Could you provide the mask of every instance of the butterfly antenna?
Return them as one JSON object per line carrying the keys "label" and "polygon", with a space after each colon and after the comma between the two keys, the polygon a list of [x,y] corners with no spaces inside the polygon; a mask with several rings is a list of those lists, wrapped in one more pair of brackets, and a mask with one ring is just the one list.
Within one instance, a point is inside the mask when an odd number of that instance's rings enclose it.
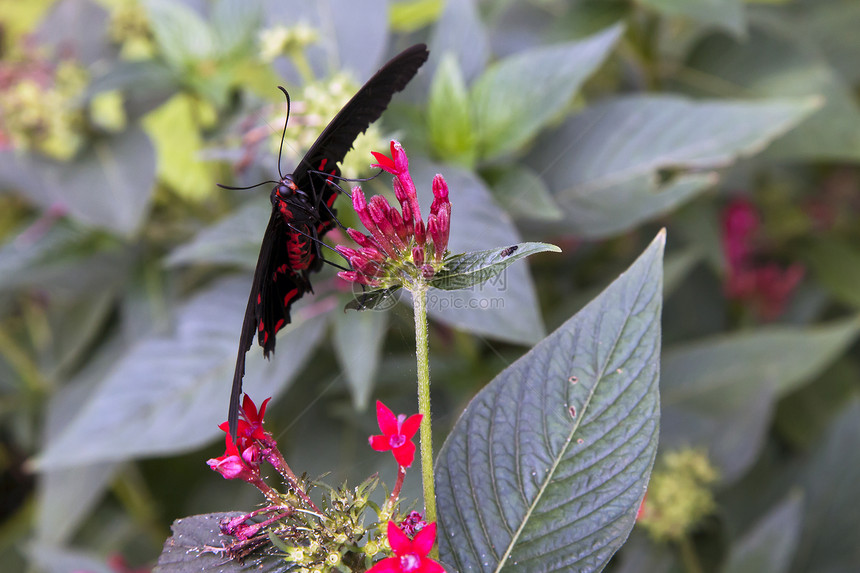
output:
{"label": "butterfly antenna", "polygon": [[282,86],[278,86],[285,96],[286,100],[286,115],[284,127],[282,131],[282,136],[279,148],[278,161],[278,167],[279,177],[283,180],[283,175],[281,169],[281,159],[287,125],[289,120],[290,112],[290,98],[288,93],[286,89]]}
{"label": "butterfly antenna", "polygon": [[238,187],[228,186],[218,183],[215,184],[221,188],[231,190],[247,190],[252,189],[265,184],[279,184],[279,181],[263,181],[263,182],[253,185],[245,187]]}

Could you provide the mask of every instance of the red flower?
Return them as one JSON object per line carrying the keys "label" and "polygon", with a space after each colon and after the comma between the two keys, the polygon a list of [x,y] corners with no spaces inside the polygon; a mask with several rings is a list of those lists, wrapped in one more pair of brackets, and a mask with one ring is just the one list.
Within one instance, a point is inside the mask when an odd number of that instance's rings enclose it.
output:
{"label": "red flower", "polygon": [[[448,195],[448,186],[440,174],[435,177],[432,186],[434,199],[426,225],[422,219],[415,186],[408,169],[408,160],[402,147],[397,141],[391,141],[391,158],[381,153],[372,152],[377,161],[374,165],[393,175],[393,188],[401,209],[394,209],[383,196],[377,195],[368,200],[359,186],[352,189],[353,206],[361,222],[368,231],[367,235],[350,228],[346,232],[362,249],[337,247],[338,252],[348,261],[353,269],[339,273],[340,277],[351,282],[371,286],[392,286],[402,280],[402,272],[406,264],[414,277],[431,278],[441,267],[447,249],[450,227],[451,205]],[[393,269],[392,276],[386,276],[388,266]]]}
{"label": "red flower", "polygon": [[397,416],[380,401],[376,401],[378,426],[384,434],[371,436],[369,440],[370,446],[377,451],[386,451],[391,450],[396,460],[401,467],[408,467],[412,464],[415,453],[415,445],[411,441],[418,430],[423,416],[418,413],[407,418],[405,413]]}
{"label": "red flower", "polygon": [[[238,449],[243,451],[252,445],[257,441],[263,442],[266,447],[270,447],[275,444],[271,434],[263,430],[263,419],[267,405],[271,398],[265,399],[261,405],[258,412],[254,401],[245,393],[240,414],[241,418],[238,422],[236,440]],[[218,427],[226,433],[229,433],[229,423],[225,421]]]}
{"label": "red flower", "polygon": [[207,463],[211,469],[218,472],[226,479],[239,479],[253,483],[259,481],[259,447],[254,444],[241,451],[239,449],[228,432],[225,437],[226,447],[225,452],[221,457],[209,459]]}
{"label": "red flower", "polygon": [[776,263],[761,260],[762,248],[757,242],[762,226],[760,217],[754,204],[745,199],[735,199],[722,212],[722,243],[727,269],[724,289],[728,298],[744,302],[750,305],[764,321],[778,318],[784,310],[792,294],[804,275],[804,268],[798,264],[793,264],[785,269]]}
{"label": "red flower", "polygon": [[436,535],[436,523],[429,524],[416,534],[414,539],[410,539],[406,534],[401,531],[395,523],[390,521],[387,530],[389,543],[395,556],[383,559],[373,566],[367,573],[444,573],[444,568],[437,562],[427,557],[434,544]]}

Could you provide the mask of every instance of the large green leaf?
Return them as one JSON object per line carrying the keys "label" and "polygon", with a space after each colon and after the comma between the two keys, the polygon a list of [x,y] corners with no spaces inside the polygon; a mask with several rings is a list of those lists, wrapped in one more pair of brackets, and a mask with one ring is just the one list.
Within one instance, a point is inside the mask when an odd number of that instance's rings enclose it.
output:
{"label": "large green leaf", "polygon": [[163,57],[179,72],[194,63],[215,56],[216,42],[212,30],[199,14],[183,3],[164,0],[146,0],[144,3],[155,40]]}
{"label": "large green leaf", "polygon": [[456,2],[446,1],[444,10],[435,25],[429,42],[430,56],[426,66],[427,74],[423,80],[420,75],[416,80],[419,84],[434,76],[441,59],[450,54],[454,56],[467,81],[471,80],[484,70],[490,51],[490,45],[487,28],[482,21],[482,15],[478,9],[477,0],[461,0]]}
{"label": "large green leaf", "polygon": [[758,153],[773,140],[795,126],[819,105],[815,99],[755,101],[694,101],[674,96],[624,96],[595,106],[568,121],[538,145],[529,159],[533,166],[545,179],[572,223],[574,232],[592,237],[602,237],[617,233],[668,210],[716,181],[714,175],[698,172],[728,165],[740,157]]}
{"label": "large green leaf", "polygon": [[743,4],[742,0],[642,0],[642,4],[653,8],[667,15],[680,15],[688,17],[702,23],[718,25],[737,35],[743,34],[746,26]]}
{"label": "large green leaf", "polygon": [[362,312],[347,311],[332,314],[333,326],[333,343],[336,356],[350,388],[355,407],[359,410],[366,410],[374,385],[374,381],[382,351],[382,345],[388,324],[387,313],[370,311]]}
{"label": "large green leaf", "polygon": [[565,216],[556,204],[545,183],[538,175],[528,168],[521,165],[511,165],[482,171],[483,178],[491,185],[493,195],[503,208],[515,219],[559,220]]}
{"label": "large green leaf", "polygon": [[[115,361],[113,367],[100,382],[96,391],[78,408],[76,417],[56,438],[49,441],[39,460],[40,467],[51,469],[184,451],[203,445],[218,435],[217,425],[225,419],[239,333],[246,303],[249,280],[246,276],[224,279],[190,300],[177,311],[175,330],[168,334],[154,334],[143,339]],[[299,370],[322,335],[325,319],[323,314],[303,322],[299,313],[294,315],[294,322],[281,334],[277,351],[270,362],[266,362],[258,348],[252,347],[247,356],[245,388],[257,402],[281,392]]]}
{"label": "large green leaf", "polygon": [[443,446],[435,466],[440,530],[440,556],[461,571],[599,571],[628,536],[647,484],[656,451],[659,420],[658,380],[661,329],[662,257],[665,235],[661,233],[641,257],[597,298],[493,380],[470,403]]}
{"label": "large green leaf", "polygon": [[624,27],[616,25],[581,41],[523,51],[493,65],[477,80],[471,91],[472,115],[478,136],[479,156],[484,159],[492,158],[517,150],[567,107],[579,87],[602,63],[621,35]]}
{"label": "large green leaf", "polygon": [[85,224],[109,230],[122,235],[134,235],[147,212],[155,184],[155,153],[149,138],[137,127],[133,127],[117,135],[97,139],[72,162],[62,163],[48,160],[32,154],[23,155],[7,151],[0,153],[0,184],[17,190],[41,207],[59,205],[65,208],[70,216]]}
{"label": "large green leaf", "polygon": [[852,319],[817,327],[770,327],[747,333],[717,337],[667,349],[663,357],[662,377],[663,413],[663,447],[704,446],[720,470],[724,480],[731,481],[740,476],[754,460],[759,451],[769,424],[773,403],[777,398],[812,380],[853,342],[860,330],[860,322]]}
{"label": "large green leaf", "polygon": [[743,41],[720,35],[710,36],[695,48],[678,79],[695,94],[707,97],[789,97],[820,96],[823,106],[798,128],[774,144],[768,153],[782,158],[839,159],[856,160],[860,155],[860,109],[850,89],[821,56],[816,46],[810,44],[806,19],[793,27],[774,18],[756,18],[748,39]]}
{"label": "large green leaf", "polygon": [[261,552],[253,553],[242,563],[214,553],[205,547],[222,547],[229,538],[220,535],[219,524],[221,520],[233,518],[239,516],[240,512],[196,515],[178,519],[171,526],[173,535],[165,541],[163,551],[152,573],[197,573],[209,571],[224,573],[238,573],[244,571],[252,571],[260,573],[279,573],[291,570],[292,564],[277,555],[267,555]]}
{"label": "large green leaf", "polygon": [[791,573],[805,573],[809,571],[817,571],[829,573],[846,573],[860,570],[860,548],[856,542],[856,532],[860,531],[860,490],[857,486],[860,481],[860,459],[857,455],[857,445],[860,441],[860,400],[855,396],[834,421],[824,438],[820,441],[807,467],[804,482],[806,511],[799,542],[796,546],[796,555],[791,568]]}
{"label": "large green leaf", "polygon": [[271,202],[267,200],[253,200],[244,205],[233,213],[198,232],[193,239],[173,250],[167,258],[167,263],[172,266],[194,263],[204,263],[242,266],[249,269],[253,269],[257,259],[263,234],[271,212]]}
{"label": "large green leaf", "polygon": [[789,496],[763,518],[732,548],[723,571],[725,573],[786,573],[793,557],[803,521],[803,496],[796,493]]}

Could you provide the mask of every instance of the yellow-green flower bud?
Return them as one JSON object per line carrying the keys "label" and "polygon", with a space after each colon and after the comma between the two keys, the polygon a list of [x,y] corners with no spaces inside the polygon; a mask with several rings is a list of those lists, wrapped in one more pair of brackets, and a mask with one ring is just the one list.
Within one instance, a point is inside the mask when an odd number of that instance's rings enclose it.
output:
{"label": "yellow-green flower bud", "polygon": [[649,531],[654,538],[661,541],[676,541],[687,535],[700,521],[714,510],[715,504],[710,486],[717,480],[718,474],[703,451],[688,449],[665,454],[658,467],[652,475],[647,494],[638,522]]}

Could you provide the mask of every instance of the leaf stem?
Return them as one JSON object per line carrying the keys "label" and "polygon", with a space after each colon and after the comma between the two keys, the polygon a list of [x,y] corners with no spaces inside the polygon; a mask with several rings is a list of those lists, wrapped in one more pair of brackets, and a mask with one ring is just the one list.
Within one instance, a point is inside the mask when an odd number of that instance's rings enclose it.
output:
{"label": "leaf stem", "polygon": [[432,433],[431,428],[430,393],[429,352],[427,313],[426,303],[427,285],[419,284],[410,289],[412,294],[415,325],[418,393],[418,403],[419,411],[423,416],[420,427],[420,446],[421,468],[425,508],[425,519],[428,523],[436,521],[435,491],[434,487]]}
{"label": "leaf stem", "polygon": [[684,570],[688,573],[703,573],[703,569],[696,554],[692,541],[688,535],[684,534],[679,541],[679,548]]}

